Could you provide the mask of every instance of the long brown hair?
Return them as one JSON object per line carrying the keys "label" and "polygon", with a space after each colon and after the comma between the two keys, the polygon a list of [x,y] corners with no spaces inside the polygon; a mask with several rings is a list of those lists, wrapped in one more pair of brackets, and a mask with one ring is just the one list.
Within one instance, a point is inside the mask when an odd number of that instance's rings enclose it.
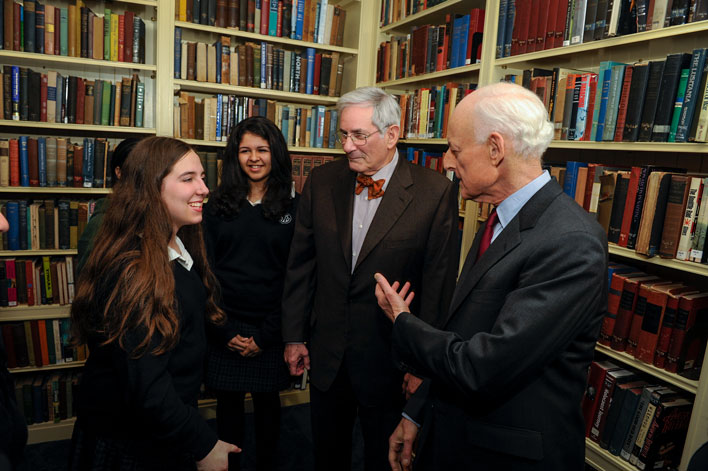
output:
{"label": "long brown hair", "polygon": [[[162,181],[180,159],[193,149],[179,140],[162,137],[150,137],[137,144],[121,167],[121,177],[115,186],[91,253],[77,280],[77,292],[71,310],[74,332],[80,342],[85,342],[91,334],[96,333],[105,338],[104,345],[116,342],[124,349],[127,332],[136,330],[145,336],[130,354],[140,356],[147,351],[155,335],[159,341],[150,353],[158,355],[174,347],[178,341],[179,319],[176,310],[174,277],[168,256],[167,248],[173,229],[171,218],[161,198]],[[200,223],[181,227],[178,234],[194,261],[194,268],[201,277],[207,292],[206,319],[219,325],[226,317],[216,303],[215,294],[216,280],[207,263]],[[109,293],[107,299],[99,299],[101,293]]]}

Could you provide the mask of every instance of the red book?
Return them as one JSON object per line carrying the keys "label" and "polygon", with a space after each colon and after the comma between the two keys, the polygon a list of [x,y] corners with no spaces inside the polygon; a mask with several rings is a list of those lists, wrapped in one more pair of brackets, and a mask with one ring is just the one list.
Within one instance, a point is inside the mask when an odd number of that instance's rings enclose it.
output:
{"label": "red book", "polygon": [[618,109],[614,139],[615,142],[622,142],[628,108],[628,100],[630,91],[631,79],[633,71],[633,66],[627,65],[625,71]]}
{"label": "red book", "polygon": [[[449,33],[446,25],[441,25],[438,30],[439,38],[437,50],[436,61],[436,71],[446,70],[446,64],[447,52],[449,45]],[[399,57],[399,67],[402,62]],[[440,38],[443,38],[441,43]]]}
{"label": "red book", "polygon": [[269,0],[264,1],[262,0],[260,6],[261,4],[260,25],[260,34],[264,35],[268,35],[269,23]]}
{"label": "red book", "polygon": [[118,62],[124,62],[125,36],[125,15],[119,15],[118,30]]}
{"label": "red book", "polygon": [[535,50],[538,51],[545,49],[545,39],[547,31],[548,17],[548,12],[547,8],[549,7],[550,0],[539,0],[538,10],[534,10],[534,12],[537,16],[536,20],[537,24],[536,29],[536,33]]}
{"label": "red book", "polygon": [[55,16],[54,25],[55,25],[54,30],[54,55],[61,55],[60,47],[61,41],[61,26],[60,28],[61,20],[61,9],[55,6],[54,12]]}
{"label": "red book", "polygon": [[630,273],[613,273],[611,280],[608,296],[607,307],[607,311],[602,324],[598,342],[603,345],[610,346],[622,295],[626,279],[641,276],[646,276],[646,274],[641,272],[632,272]]}
{"label": "red book", "polygon": [[8,306],[17,306],[17,295],[15,259],[9,259],[5,261],[5,276],[6,288],[7,294]]}
{"label": "red book", "polygon": [[532,17],[528,19],[528,28],[527,35],[526,52],[534,52],[536,49],[536,43],[538,23],[537,14],[540,10],[541,0],[531,0],[531,8],[528,16]]}
{"label": "red book", "polygon": [[612,336],[611,348],[618,351],[625,351],[627,338],[631,326],[633,314],[637,303],[638,291],[642,283],[659,280],[659,277],[652,275],[627,278],[624,284],[614,328]]}
{"label": "red book", "polygon": [[133,33],[134,13],[130,11],[126,11],[124,20],[126,27],[125,26],[124,51],[123,58],[125,62],[133,62]]}
{"label": "red book", "polygon": [[681,283],[653,286],[650,290],[647,299],[647,303],[642,323],[641,324],[636,349],[634,354],[636,359],[652,365],[654,357],[660,330],[666,309],[669,295],[677,295],[684,292],[695,291],[692,287],[685,286]]}
{"label": "red book", "polygon": [[701,344],[705,345],[705,332],[702,336],[696,330],[696,320],[699,314],[703,320],[708,316],[708,292],[702,293],[682,294],[679,300],[679,306],[673,330],[665,369],[670,372],[679,372],[693,367],[701,352]]}
{"label": "red book", "polygon": [[668,295],[667,304],[661,326],[653,363],[657,368],[665,368],[668,351],[670,347],[672,333],[676,318],[680,296],[680,294],[676,295]]}
{"label": "red book", "polygon": [[9,159],[10,181],[10,186],[20,186],[19,154],[19,143],[17,139],[9,139]]}
{"label": "red book", "polygon": [[21,5],[18,3],[13,3],[13,35],[14,33],[13,42],[13,50],[17,51],[21,51],[21,41],[20,36],[21,32],[20,9]]}
{"label": "red book", "polygon": [[28,144],[27,142],[28,152],[28,159],[29,179],[31,187],[39,187],[39,173],[38,166],[39,168],[38,155],[38,142],[36,138],[28,138]]}
{"label": "red book", "polygon": [[558,5],[560,2],[560,0],[550,0],[548,7],[547,13],[546,32],[544,40],[543,49],[550,49],[554,47],[555,31],[555,27],[557,19],[558,13]]}
{"label": "red book", "polygon": [[84,124],[85,108],[85,83],[84,78],[77,78],[76,103],[76,111],[75,120],[76,124]]}
{"label": "red book", "polygon": [[[42,363],[45,365],[49,365],[48,345],[46,331],[46,324],[45,320],[38,320],[37,323],[38,333]],[[53,322],[50,319],[49,322]]]}
{"label": "red book", "polygon": [[[465,57],[466,61],[465,64],[475,64],[477,59],[480,59],[482,41],[481,43],[481,36],[483,32],[485,10],[478,8],[473,8],[470,13],[470,22],[468,34],[468,40]],[[475,50],[473,51],[473,46]]]}
{"label": "red book", "polygon": [[321,70],[321,65],[322,53],[316,53],[315,56],[314,74],[313,79],[313,95],[319,95],[319,90]]}
{"label": "red book", "polygon": [[589,438],[598,443],[605,427],[606,421],[615,387],[619,384],[626,383],[636,379],[635,373],[624,369],[611,370],[606,373],[602,387],[599,391],[598,405],[590,429]]}
{"label": "red book", "polygon": [[27,305],[31,306],[35,305],[34,288],[34,278],[33,276],[34,272],[34,268],[32,260],[24,260],[25,265],[27,297]]}
{"label": "red book", "polygon": [[47,121],[47,95],[48,87],[47,74],[42,74],[41,77],[40,102],[41,107],[40,110],[40,121],[45,122]]}
{"label": "red book", "polygon": [[585,436],[589,438],[592,421],[595,416],[599,402],[599,393],[602,389],[607,372],[618,369],[616,365],[608,361],[596,362],[594,360],[590,366],[588,376],[585,394],[583,398],[582,407],[583,414],[585,421]]}
{"label": "red book", "polygon": [[567,11],[568,5],[569,0],[559,0],[555,25],[555,39],[552,48],[562,47],[564,38],[565,27],[567,15]]}
{"label": "red book", "polygon": [[625,202],[625,206],[619,238],[618,245],[625,248],[627,245],[629,232],[638,188],[641,171],[641,167],[635,167],[637,166],[631,168],[630,179]]}
{"label": "red book", "polygon": [[[282,37],[282,30],[283,8],[283,2],[284,1],[280,0],[278,1],[277,16],[278,20],[277,21],[276,32],[276,36],[278,37]],[[329,43],[326,40],[325,43]]]}
{"label": "red book", "polygon": [[511,55],[516,55],[525,53],[527,50],[527,44],[529,25],[529,19],[531,8],[531,0],[517,0],[516,7],[516,12],[514,22],[514,27],[512,33],[512,42]]}
{"label": "red book", "polygon": [[658,280],[644,283],[640,286],[637,292],[637,299],[634,311],[632,317],[629,331],[627,335],[625,352],[628,354],[634,356],[638,345],[639,335],[647,306],[647,300],[651,291],[652,286],[664,284],[669,284],[672,282],[665,280]]}

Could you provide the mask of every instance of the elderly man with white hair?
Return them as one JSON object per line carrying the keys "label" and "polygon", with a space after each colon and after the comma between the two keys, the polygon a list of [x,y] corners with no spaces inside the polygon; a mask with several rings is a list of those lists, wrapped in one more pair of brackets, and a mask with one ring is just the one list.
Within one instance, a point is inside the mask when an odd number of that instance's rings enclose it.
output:
{"label": "elderly man with white hair", "polygon": [[394,470],[411,468],[413,440],[420,439],[415,466],[417,470],[447,469],[569,471],[584,468],[584,427],[581,405],[586,378],[607,300],[607,239],[602,229],[542,168],[540,158],[552,139],[552,127],[542,103],[533,93],[517,85],[502,83],[480,88],[461,101],[450,122],[445,166],[458,176],[463,197],[497,206],[476,236],[457,284],[451,305],[438,329],[413,316],[412,291],[409,284],[390,286],[384,274],[377,274],[376,298],[393,324],[393,349],[396,360],[418,374],[430,378],[405,406],[404,417],[390,439],[389,461]]}

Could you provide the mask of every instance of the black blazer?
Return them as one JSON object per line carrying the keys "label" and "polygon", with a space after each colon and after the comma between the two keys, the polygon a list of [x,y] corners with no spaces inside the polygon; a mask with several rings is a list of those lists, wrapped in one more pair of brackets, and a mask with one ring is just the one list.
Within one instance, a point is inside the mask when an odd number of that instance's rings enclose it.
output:
{"label": "black blazer", "polygon": [[440,313],[446,312],[453,290],[458,258],[457,239],[457,192],[454,184],[438,173],[410,164],[401,156],[364,241],[353,274],[351,267],[351,240],[354,194],[356,173],[350,170],[346,158],[315,168],[306,182],[299,205],[295,231],[290,251],[283,298],[282,330],[284,342],[307,341],[311,360],[311,381],[320,390],[327,391],[345,360],[355,394],[363,404],[378,405],[391,402],[391,394],[400,393],[402,376],[392,361],[390,337],[392,327],[378,307],[374,293],[374,273],[381,272],[391,280],[410,280],[416,293],[415,303],[422,318],[435,325]]}
{"label": "black blazer", "polygon": [[432,378],[424,410],[415,410],[414,405],[421,403],[421,396],[409,403],[406,411],[424,421],[417,469],[445,469],[448,464],[462,469],[570,471],[584,469],[584,424],[580,406],[607,298],[607,241],[603,230],[580,206],[563,193],[555,181],[551,181],[534,195],[475,264],[474,260],[483,230],[478,233],[459,279],[443,330],[438,330],[408,314],[402,314],[395,322],[393,332],[394,351],[398,361]]}

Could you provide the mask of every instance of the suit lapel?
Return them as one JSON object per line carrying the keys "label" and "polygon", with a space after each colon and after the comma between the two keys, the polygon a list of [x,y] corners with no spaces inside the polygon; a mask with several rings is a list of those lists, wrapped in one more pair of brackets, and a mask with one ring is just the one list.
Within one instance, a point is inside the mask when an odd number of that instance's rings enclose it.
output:
{"label": "suit lapel", "polygon": [[[386,190],[365,237],[357,262],[357,268],[396,223],[413,198],[412,192],[408,190],[413,183],[408,164],[399,154],[399,161],[396,169]],[[351,228],[351,216],[349,222]],[[351,233],[349,237],[351,241]]]}
{"label": "suit lapel", "polygon": [[335,209],[335,216],[337,228],[348,272],[351,272],[352,250],[352,226],[354,195],[355,177],[355,173],[349,170],[348,165],[339,177],[332,187],[332,199]]}

